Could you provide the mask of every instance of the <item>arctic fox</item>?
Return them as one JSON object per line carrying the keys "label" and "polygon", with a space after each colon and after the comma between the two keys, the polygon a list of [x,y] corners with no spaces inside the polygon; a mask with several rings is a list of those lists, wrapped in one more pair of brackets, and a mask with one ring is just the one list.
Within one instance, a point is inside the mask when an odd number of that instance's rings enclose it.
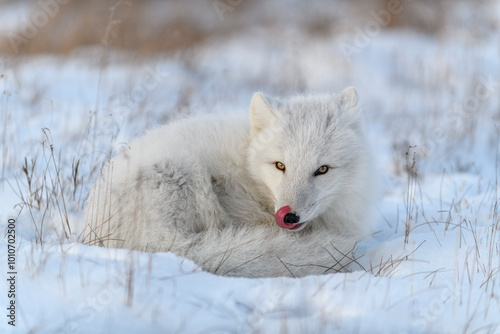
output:
{"label": "arctic fox", "polygon": [[304,95],[285,99],[271,98],[256,92],[252,98],[249,116],[207,116],[177,121],[159,128],[138,139],[108,163],[90,195],[86,212],[86,225],[83,242],[92,245],[134,249],[151,252],[169,251],[192,260],[205,270],[220,275],[250,277],[301,276],[342,271],[353,259],[351,254],[357,242],[369,233],[367,218],[373,199],[371,165],[360,123],[357,93],[354,88],[348,88],[338,95]]}

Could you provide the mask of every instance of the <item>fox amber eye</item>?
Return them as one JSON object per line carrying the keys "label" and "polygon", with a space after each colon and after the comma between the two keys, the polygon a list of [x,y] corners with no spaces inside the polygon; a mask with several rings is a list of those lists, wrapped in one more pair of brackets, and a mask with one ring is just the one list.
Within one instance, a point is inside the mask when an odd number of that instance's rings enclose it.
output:
{"label": "fox amber eye", "polygon": [[327,173],[329,169],[329,167],[325,165],[324,165],[320,167],[315,171],[314,176],[321,175]]}
{"label": "fox amber eye", "polygon": [[278,161],[278,162],[275,163],[276,168],[284,172],[285,170],[285,165],[283,163]]}

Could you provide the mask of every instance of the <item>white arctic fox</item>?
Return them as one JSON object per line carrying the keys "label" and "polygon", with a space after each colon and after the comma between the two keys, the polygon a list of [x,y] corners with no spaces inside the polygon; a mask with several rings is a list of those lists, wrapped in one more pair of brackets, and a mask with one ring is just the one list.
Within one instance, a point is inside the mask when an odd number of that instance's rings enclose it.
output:
{"label": "white arctic fox", "polygon": [[86,228],[83,241],[88,244],[141,250],[150,252],[169,251],[192,260],[207,271],[221,275],[250,277],[301,276],[339,271],[352,261],[352,251],[357,241],[370,232],[366,220],[373,199],[371,165],[359,119],[357,94],[353,88],[348,88],[338,95],[298,96],[287,99],[266,98],[258,92],[253,96],[250,108],[250,118],[242,116],[208,116],[182,120],[161,127],[134,141],[128,149],[117,156],[104,169],[90,196],[86,213]]}

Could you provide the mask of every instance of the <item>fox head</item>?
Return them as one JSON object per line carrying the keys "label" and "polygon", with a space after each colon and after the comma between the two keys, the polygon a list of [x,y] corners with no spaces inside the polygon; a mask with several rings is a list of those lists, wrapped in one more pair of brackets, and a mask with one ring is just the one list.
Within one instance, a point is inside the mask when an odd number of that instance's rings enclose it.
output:
{"label": "fox head", "polygon": [[259,93],[253,95],[250,110],[251,132],[251,142],[248,153],[248,166],[253,177],[264,184],[275,202],[275,220],[280,227],[298,232],[312,221],[316,223],[338,221],[343,225],[348,220],[360,218],[359,211],[366,184],[366,173],[367,165],[364,140],[360,125],[357,94],[354,88],[348,88],[338,95],[298,96],[283,100],[266,97]]}

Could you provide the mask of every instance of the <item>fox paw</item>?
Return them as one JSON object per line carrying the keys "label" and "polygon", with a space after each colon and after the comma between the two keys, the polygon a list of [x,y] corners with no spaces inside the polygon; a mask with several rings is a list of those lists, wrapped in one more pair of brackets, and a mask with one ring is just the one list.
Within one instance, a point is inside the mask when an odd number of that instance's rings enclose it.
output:
{"label": "fox paw", "polygon": [[176,186],[180,188],[184,186],[187,182],[186,173],[168,164],[164,165],[155,164],[153,167],[157,179],[158,187],[162,184],[167,184],[172,186]]}

